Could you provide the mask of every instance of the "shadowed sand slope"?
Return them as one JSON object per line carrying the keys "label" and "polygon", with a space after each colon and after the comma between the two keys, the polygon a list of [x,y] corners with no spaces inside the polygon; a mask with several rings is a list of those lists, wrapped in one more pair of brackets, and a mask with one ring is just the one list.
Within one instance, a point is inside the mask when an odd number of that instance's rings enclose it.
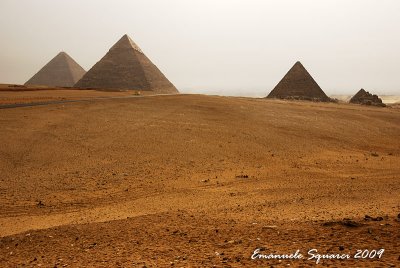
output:
{"label": "shadowed sand slope", "polygon": [[65,52],[61,52],[48,63],[37,73],[30,79],[24,85],[35,85],[50,86],[67,87],[71,87],[85,74],[85,70],[73,59]]}
{"label": "shadowed sand slope", "polygon": [[109,88],[124,89],[151,90],[160,93],[178,93],[176,88],[147,57],[135,43],[125,34],[109,51],[99,62],[94,65],[78,83],[74,87],[87,88],[98,88],[105,89]]}
{"label": "shadowed sand slope", "polygon": [[[339,246],[346,252],[367,248],[371,249],[386,248],[385,259],[362,261],[361,267],[387,265],[397,262],[400,237],[399,224],[395,219],[399,212],[400,134],[400,110],[330,103],[290,102],[273,100],[185,95],[171,95],[95,101],[91,102],[0,110],[0,168],[2,172],[0,188],[0,232],[2,236],[0,246],[0,264],[53,266],[67,264],[74,267],[91,266],[167,265],[196,266],[229,265],[234,267],[276,265],[278,261],[250,261],[251,252],[261,247],[273,252],[286,253],[317,248],[322,252],[339,252]],[[366,214],[374,217],[383,216],[381,223],[362,220]],[[342,218],[350,218],[361,225],[352,229]],[[313,266],[316,262],[292,261],[293,265]],[[333,261],[326,262],[338,266],[358,263]]]}

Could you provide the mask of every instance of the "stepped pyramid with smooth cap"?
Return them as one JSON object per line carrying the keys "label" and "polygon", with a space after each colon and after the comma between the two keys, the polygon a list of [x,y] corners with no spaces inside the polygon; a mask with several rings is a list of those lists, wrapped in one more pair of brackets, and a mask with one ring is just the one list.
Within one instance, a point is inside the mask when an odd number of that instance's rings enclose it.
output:
{"label": "stepped pyramid with smooth cap", "polygon": [[108,51],[108,53],[98,62],[83,76],[81,80],[76,83],[75,87],[84,88],[115,89],[151,90],[160,93],[178,93],[177,89],[147,57],[137,45],[133,42],[129,36],[125,35]]}
{"label": "stepped pyramid with smooth cap", "polygon": [[270,93],[266,98],[292,99],[307,100],[328,102],[330,99],[324,92],[308,72],[300,62],[296,62],[295,64],[278,84]]}
{"label": "stepped pyramid with smooth cap", "polygon": [[61,52],[56,56],[49,62],[30,79],[24,85],[41,85],[45,86],[68,87],[72,87],[78,80],[82,78],[86,71],[74,60],[65,52]]}

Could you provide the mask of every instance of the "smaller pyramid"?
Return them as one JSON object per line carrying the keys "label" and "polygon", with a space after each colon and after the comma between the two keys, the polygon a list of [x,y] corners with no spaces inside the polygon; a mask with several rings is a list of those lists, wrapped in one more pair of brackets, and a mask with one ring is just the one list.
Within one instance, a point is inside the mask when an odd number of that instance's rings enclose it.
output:
{"label": "smaller pyramid", "polygon": [[277,85],[270,93],[266,98],[292,99],[318,101],[329,102],[330,99],[324,92],[313,78],[308,72],[302,64],[298,60],[294,65]]}
{"label": "smaller pyramid", "polygon": [[377,95],[374,95],[363,89],[361,89],[350,99],[350,103],[366,105],[370,105],[375,106],[384,107],[386,106],[382,101]]}
{"label": "smaller pyramid", "polygon": [[65,87],[72,87],[78,81],[79,81],[86,72],[80,65],[65,52],[61,52],[56,56],[41,69],[30,79],[24,85],[40,85],[44,86]]}
{"label": "smaller pyramid", "polygon": [[115,89],[125,89],[153,91],[159,93],[166,93],[171,94],[179,93],[175,87],[164,75],[150,60],[128,35],[124,35],[115,45],[113,45],[103,58],[98,62],[76,83],[75,87],[84,88]]}

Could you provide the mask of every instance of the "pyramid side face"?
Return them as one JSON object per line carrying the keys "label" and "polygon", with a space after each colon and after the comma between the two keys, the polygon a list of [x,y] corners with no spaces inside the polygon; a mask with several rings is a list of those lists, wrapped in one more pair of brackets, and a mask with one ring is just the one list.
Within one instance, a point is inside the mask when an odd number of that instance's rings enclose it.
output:
{"label": "pyramid side face", "polygon": [[350,103],[359,103],[359,100],[363,98],[368,97],[370,94],[363,89],[359,90],[350,100]]}
{"label": "pyramid side face", "polygon": [[114,45],[104,57],[89,70],[75,86],[82,88],[120,89],[153,90],[162,93],[177,93],[177,90],[149,59],[145,56],[141,50],[129,37],[125,35]]}
{"label": "pyramid side face", "polygon": [[163,73],[159,70],[157,66],[152,63],[147,57],[147,56],[141,53],[137,53],[137,57],[140,62],[141,67],[142,66],[146,79],[149,84],[150,88],[158,93],[171,94],[179,93],[175,86],[167,79]]}
{"label": "pyramid side face", "polygon": [[86,88],[113,89],[127,89],[150,90],[150,86],[146,79],[144,72],[139,62],[133,49],[112,49],[98,62],[76,83],[75,87]]}
{"label": "pyramid side face", "polygon": [[86,73],[84,69],[66,53],[61,52],[48,63],[37,73],[30,79],[24,85],[38,85],[60,87],[71,87]]}
{"label": "pyramid side face", "polygon": [[316,82],[300,62],[297,62],[271,92],[267,97],[269,98],[294,99],[319,100],[320,101],[329,101],[329,97],[327,96]]}
{"label": "pyramid side face", "polygon": [[67,54],[65,54],[66,60],[69,67],[70,74],[72,78],[73,84],[70,86],[72,86],[80,80],[86,72],[76,61]]}

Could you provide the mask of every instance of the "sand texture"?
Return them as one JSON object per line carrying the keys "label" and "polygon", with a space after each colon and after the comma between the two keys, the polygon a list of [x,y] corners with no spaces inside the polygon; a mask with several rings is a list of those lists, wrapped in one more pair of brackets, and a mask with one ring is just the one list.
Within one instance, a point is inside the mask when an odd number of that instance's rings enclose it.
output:
{"label": "sand texture", "polygon": [[[287,254],[300,250],[304,254],[314,247],[321,253],[348,253],[354,255],[357,249],[386,249],[382,259],[354,260],[323,260],[320,267],[399,267],[400,227],[398,216],[400,212],[400,110],[347,104],[191,95],[140,96],[7,109],[0,109],[0,236],[0,267],[67,267],[248,267],[284,267],[290,266],[315,267],[315,260],[251,260],[251,255],[257,247],[266,253]],[[74,91],[75,98],[94,97],[85,91]],[[41,96],[38,90],[31,98]]]}

